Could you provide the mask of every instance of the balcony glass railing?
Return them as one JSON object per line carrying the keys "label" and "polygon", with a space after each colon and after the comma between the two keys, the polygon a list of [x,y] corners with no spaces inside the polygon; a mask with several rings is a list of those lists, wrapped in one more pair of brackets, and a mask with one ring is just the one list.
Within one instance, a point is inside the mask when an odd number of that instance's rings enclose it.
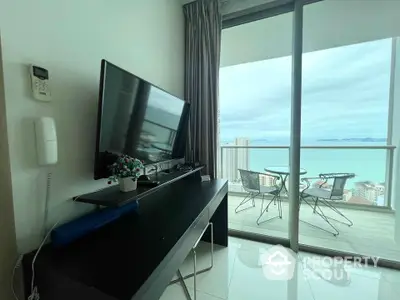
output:
{"label": "balcony glass railing", "polygon": [[[305,177],[315,177],[322,173],[355,173],[356,177],[347,182],[342,203],[347,204],[391,207],[391,196],[393,158],[394,146],[303,146],[301,150],[301,167],[307,170]],[[219,176],[229,180],[229,192],[243,193],[238,169],[246,169],[265,173],[264,168],[274,166],[289,166],[289,146],[222,146],[220,154]],[[267,186],[272,183],[268,177],[261,177],[261,184]],[[311,183],[318,185],[318,179]],[[324,188],[330,188],[328,183]]]}

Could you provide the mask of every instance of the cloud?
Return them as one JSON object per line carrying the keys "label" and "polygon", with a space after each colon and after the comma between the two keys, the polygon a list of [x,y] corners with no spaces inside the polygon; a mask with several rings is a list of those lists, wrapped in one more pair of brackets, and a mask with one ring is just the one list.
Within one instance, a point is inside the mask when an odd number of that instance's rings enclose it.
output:
{"label": "cloud", "polygon": [[[303,54],[302,128],[302,136],[309,139],[328,138],[372,137],[386,137],[388,112],[390,73],[391,47],[391,38],[313,52]],[[220,75],[220,131],[222,140],[230,140],[238,136],[245,136],[253,139],[286,138],[290,135],[291,71],[291,57],[282,57],[274,59],[221,68]]]}

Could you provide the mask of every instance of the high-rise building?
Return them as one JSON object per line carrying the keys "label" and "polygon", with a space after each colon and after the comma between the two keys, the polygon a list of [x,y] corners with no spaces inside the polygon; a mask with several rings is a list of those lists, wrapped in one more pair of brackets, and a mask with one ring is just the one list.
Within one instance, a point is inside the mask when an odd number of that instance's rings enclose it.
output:
{"label": "high-rise building", "polygon": [[[228,181],[233,182],[237,181],[238,177],[237,176],[236,162],[235,149],[229,148],[225,148],[227,149],[223,149],[222,158],[222,174],[223,178],[227,179]],[[231,143],[230,144],[226,144],[226,146],[230,146],[234,144]]]}
{"label": "high-rise building", "polygon": [[379,196],[383,196],[385,192],[385,188],[383,184],[376,184],[372,182],[368,181],[362,181],[364,182],[359,182],[355,183],[355,188],[354,195],[361,197],[367,200],[376,204]]}
{"label": "high-rise building", "polygon": [[343,194],[343,200],[347,202],[352,198],[353,194],[352,190],[346,189],[344,189]]}
{"label": "high-rise building", "polygon": [[269,186],[267,187],[273,186],[276,180],[273,176],[263,175],[264,174],[260,175],[260,184],[264,186]]}
{"label": "high-rise building", "polygon": [[[222,176],[227,179],[231,182],[238,182],[240,177],[238,169],[242,169],[249,170],[249,149],[245,148],[246,149],[240,148],[229,148],[223,149],[222,158]],[[245,138],[236,138],[234,143],[226,144],[226,146],[249,146],[249,139]]]}
{"label": "high-rise building", "polygon": [[[249,149],[247,148],[238,148],[240,149],[235,149],[236,151],[237,169],[241,169],[248,170],[249,168]],[[249,139],[245,138],[236,138],[235,141],[235,146],[249,146]]]}

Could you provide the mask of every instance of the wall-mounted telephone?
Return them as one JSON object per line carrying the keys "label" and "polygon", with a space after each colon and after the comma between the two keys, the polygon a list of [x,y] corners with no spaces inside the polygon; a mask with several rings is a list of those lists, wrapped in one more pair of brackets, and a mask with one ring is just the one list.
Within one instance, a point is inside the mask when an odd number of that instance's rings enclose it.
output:
{"label": "wall-mounted telephone", "polygon": [[31,64],[30,69],[31,85],[32,91],[32,95],[36,100],[48,102],[51,101],[51,92],[49,84],[49,74],[48,70],[45,69]]}
{"label": "wall-mounted telephone", "polygon": [[39,165],[43,165],[56,164],[58,159],[57,140],[56,129],[54,119],[50,117],[42,117],[34,121],[35,123],[36,142],[37,150],[37,156]]}

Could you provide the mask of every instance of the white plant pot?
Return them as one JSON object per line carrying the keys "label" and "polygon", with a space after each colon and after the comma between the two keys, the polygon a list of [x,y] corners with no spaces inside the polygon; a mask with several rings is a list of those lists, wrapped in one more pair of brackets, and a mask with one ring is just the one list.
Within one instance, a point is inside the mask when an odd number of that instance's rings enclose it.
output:
{"label": "white plant pot", "polygon": [[125,178],[120,178],[118,179],[120,188],[120,191],[124,192],[128,192],[133,191],[137,189],[137,180],[133,180],[133,178],[129,177]]}

